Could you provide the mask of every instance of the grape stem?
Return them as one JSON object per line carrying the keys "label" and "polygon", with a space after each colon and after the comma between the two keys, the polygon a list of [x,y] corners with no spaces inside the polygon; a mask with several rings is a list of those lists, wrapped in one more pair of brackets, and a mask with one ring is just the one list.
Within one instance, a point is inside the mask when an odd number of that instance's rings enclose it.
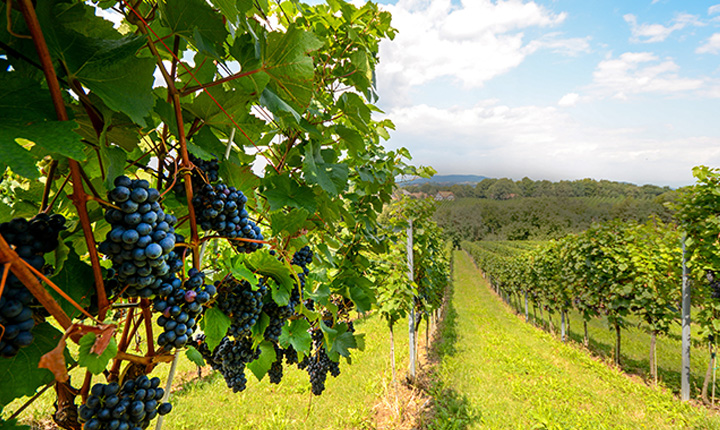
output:
{"label": "grape stem", "polygon": [[[145,324],[147,341],[147,352],[146,356],[152,356],[155,354],[154,345],[154,340],[152,324],[152,319],[150,307],[150,301],[147,299],[141,299],[140,304],[143,319]],[[145,371],[148,373],[153,369],[149,368]]]}
{"label": "grape stem", "polygon": [[55,202],[60,195],[68,181],[69,181],[71,175],[69,173],[65,178],[63,182],[51,201],[43,211],[45,213],[49,212],[49,210],[53,207]]}
{"label": "grape stem", "polygon": [[50,164],[45,185],[40,207],[42,212],[44,212],[48,206],[47,206],[51,189],[52,182],[57,168],[58,162],[57,160],[52,160],[51,164]]}
{"label": "grape stem", "polygon": [[[73,193],[70,197],[77,209],[86,241],[95,280],[98,302],[100,320],[104,319],[109,304],[105,291],[99,258],[85,201],[85,191],[83,187],[79,164],[74,159],[69,159],[69,165],[73,182]],[[46,80],[56,114],[60,121],[68,121],[69,119],[62,96],[62,92],[56,75],[51,56],[31,0],[19,0],[20,8],[36,49]],[[42,289],[42,286],[35,279],[35,284]]]}
{"label": "grape stem", "polygon": [[[125,323],[121,337],[118,347],[118,351],[125,351],[127,348],[130,328],[135,308],[129,308],[125,321]],[[117,380],[119,376],[119,369],[121,361],[115,357],[110,373],[109,381]],[[137,303],[128,303],[131,304],[137,305]]]}

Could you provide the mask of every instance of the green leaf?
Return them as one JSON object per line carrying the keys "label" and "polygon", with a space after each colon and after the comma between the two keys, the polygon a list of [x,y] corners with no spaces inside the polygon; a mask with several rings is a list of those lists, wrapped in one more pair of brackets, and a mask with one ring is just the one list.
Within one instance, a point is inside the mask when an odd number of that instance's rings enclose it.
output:
{"label": "green leaf", "polygon": [[346,331],[333,339],[331,351],[339,354],[344,357],[349,357],[350,353],[349,349],[354,349],[358,346],[354,336],[351,332]]}
{"label": "green leaf", "polygon": [[114,146],[110,147],[101,144],[100,149],[100,154],[107,173],[104,183],[105,188],[109,190],[114,188],[113,182],[115,178],[124,174],[126,162],[126,153],[123,149]]}
{"label": "green leaf", "polygon": [[[27,425],[22,425],[18,424],[17,419],[8,420],[6,421],[2,419],[0,415],[0,430],[31,430],[31,427]],[[0,407],[0,414],[2,413],[2,407]]]}
{"label": "green leaf", "polygon": [[229,21],[235,24],[238,20],[239,11],[237,5],[237,0],[211,0],[210,3],[220,10],[223,16]]}
{"label": "green leaf", "polygon": [[280,116],[284,113],[290,114],[298,123],[302,121],[302,116],[289,104],[282,99],[271,89],[266,87],[263,90],[259,100],[261,104],[269,109],[274,115]]}
{"label": "green leaf", "polygon": [[272,343],[268,341],[264,341],[259,346],[261,352],[259,357],[255,360],[247,364],[247,368],[254,374],[256,378],[260,381],[270,369],[274,361],[276,361],[276,355],[274,347]]}
{"label": "green leaf", "polygon": [[78,366],[85,367],[94,375],[98,375],[105,370],[109,361],[118,353],[118,347],[114,338],[111,339],[107,347],[103,353],[99,355],[91,352],[91,348],[95,342],[96,336],[94,333],[88,333],[79,340],[79,351]]}
{"label": "green leaf", "polygon": [[270,223],[272,228],[273,236],[293,236],[304,227],[304,226],[309,214],[306,209],[293,209],[286,213],[281,212],[270,214]]}
{"label": "green leaf", "polygon": [[52,16],[46,16],[43,21],[53,23],[55,40],[48,45],[55,48],[53,55],[63,62],[69,80],[77,80],[102,99],[109,109],[124,113],[136,123],[145,126],[145,117],[150,114],[154,104],[152,93],[153,75],[156,65],[152,58],[138,58],[135,53],[147,43],[146,37],[132,35],[117,39],[87,37],[70,29],[77,23],[62,15],[64,19],[55,20]]}
{"label": "green leaf", "polygon": [[231,319],[216,307],[213,307],[206,310],[204,316],[201,321],[202,323],[202,328],[206,336],[206,341],[210,350],[213,351],[220,343],[227,333],[227,332],[231,325]]}
{"label": "green leaf", "polygon": [[232,264],[230,268],[230,272],[236,279],[240,280],[244,280],[249,282],[253,288],[253,290],[256,290],[258,286],[258,279],[254,272],[248,268],[245,264],[245,259],[240,256],[236,256],[232,261]]}
{"label": "green leaf", "polygon": [[49,91],[41,86],[40,83],[22,76],[18,73],[10,72],[0,72],[0,85],[3,89],[3,96],[0,100],[0,118],[12,118],[32,122],[57,119],[56,113],[52,106],[52,102]]}
{"label": "green leaf", "polygon": [[306,150],[302,168],[309,183],[317,184],[330,195],[334,197],[344,190],[347,185],[349,170],[347,164],[329,163],[325,162],[324,158],[320,150],[320,146],[309,142],[304,149]]}
{"label": "green leaf", "polygon": [[311,57],[307,54],[318,49],[323,45],[313,33],[307,32],[291,24],[286,33],[276,32],[270,33],[267,38],[267,45],[262,66],[263,71],[270,77],[269,86],[276,95],[296,111],[302,113],[308,105],[312,96],[314,87],[314,65]]}
{"label": "green leaf", "polygon": [[239,190],[245,190],[245,192],[256,189],[260,182],[258,177],[252,170],[251,166],[248,165],[240,166],[228,160],[226,160],[220,164],[219,174],[230,186],[233,186]]}
{"label": "green leaf", "polygon": [[57,346],[63,333],[46,322],[35,326],[32,331],[34,338],[32,345],[21,348],[16,356],[11,358],[0,358],[0,405],[6,405],[15,398],[34,395],[39,387],[46,385],[54,380],[54,375],[47,369],[37,367],[42,356]]}
{"label": "green leaf", "polygon": [[278,284],[278,288],[272,288],[272,296],[276,303],[281,306],[287,305],[289,298],[289,294],[294,285],[292,276],[290,270],[281,262],[267,252],[254,252],[246,257],[246,264],[251,270],[260,275],[272,277]]}
{"label": "green leaf", "polygon": [[305,186],[301,186],[287,176],[273,176],[265,180],[265,185],[266,189],[263,194],[267,199],[270,206],[270,210],[273,211],[286,207],[304,208],[310,213],[315,213],[316,205],[313,190]]}
{"label": "green leaf", "polygon": [[[183,107],[207,125],[218,129],[229,135],[232,128],[240,127],[241,132],[236,134],[234,141],[240,147],[250,144],[244,133],[255,142],[260,136],[259,130],[264,127],[264,122],[250,113],[251,103],[255,97],[237,90],[228,90],[221,86],[216,86],[208,89],[196,97],[192,104]],[[224,155],[224,147],[222,151],[217,157]]]}
{"label": "green leaf", "polygon": [[36,160],[28,150],[19,145],[14,142],[9,142],[2,139],[2,130],[0,125],[0,152],[4,155],[0,160],[0,166],[4,172],[5,167],[10,167],[12,171],[28,179],[38,179],[40,176],[36,164]]}
{"label": "green leaf", "polygon": [[311,334],[308,332],[310,325],[308,321],[304,319],[298,319],[296,320],[290,321],[290,323],[283,326],[281,334],[279,338],[279,344],[286,349],[289,344],[298,352],[308,352],[310,349],[312,338]]}
{"label": "green leaf", "polygon": [[203,367],[206,364],[201,353],[195,348],[192,346],[188,346],[186,352],[186,356],[188,359],[199,367]]}
{"label": "green leaf", "polygon": [[254,325],[253,325],[251,330],[253,339],[264,339],[264,333],[267,327],[269,326],[270,320],[269,316],[265,313],[261,313],[260,317]]}
{"label": "green leaf", "polygon": [[[31,179],[37,178],[37,170],[35,166],[35,162],[46,155],[57,154],[80,161],[85,161],[84,146],[79,135],[73,131],[78,128],[78,124],[73,121],[48,121],[32,123],[23,123],[13,122],[7,117],[0,117],[0,149],[3,155],[3,159],[15,172]],[[32,147],[29,151],[22,147]]]}
{"label": "green leaf", "polygon": [[335,127],[335,131],[345,143],[352,156],[353,155],[356,155],[358,151],[362,151],[365,147],[365,143],[362,137],[358,131],[342,125],[338,125]]}
{"label": "green leaf", "polygon": [[[217,58],[223,52],[222,45],[228,34],[221,16],[210,7],[204,0],[166,0],[159,3],[163,23],[174,33],[190,41],[200,50],[205,47],[205,53]],[[215,49],[208,51],[208,42]]]}
{"label": "green leaf", "polygon": [[[73,249],[69,249],[69,252],[61,270],[49,279],[58,286],[59,288],[84,308],[89,307],[91,300],[91,296],[95,293],[93,271],[91,266],[81,260]],[[70,318],[75,318],[82,314],[80,311],[53,289],[48,287],[49,292],[56,300]]]}

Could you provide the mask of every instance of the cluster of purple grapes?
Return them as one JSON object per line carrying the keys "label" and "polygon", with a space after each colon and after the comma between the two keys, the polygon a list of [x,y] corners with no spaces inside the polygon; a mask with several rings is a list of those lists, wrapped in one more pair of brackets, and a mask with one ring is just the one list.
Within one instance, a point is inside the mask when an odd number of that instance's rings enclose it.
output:
{"label": "cluster of purple grapes", "polygon": [[160,346],[169,349],[173,347],[180,348],[187,344],[196,328],[197,322],[203,311],[203,305],[212,299],[216,294],[216,289],[214,285],[204,285],[204,273],[193,268],[188,271],[188,278],[184,283],[176,277],[164,280],[168,287],[164,287],[162,292],[166,292],[164,288],[172,288],[167,295],[156,297],[153,302],[155,311],[162,313],[156,322],[165,330],[158,336],[157,341]]}
{"label": "cluster of purple grapes", "polygon": [[150,297],[156,294],[162,283],[162,277],[172,271],[168,261],[168,256],[175,247],[176,241],[174,225],[177,221],[175,216],[164,213],[159,202],[160,194],[158,190],[150,187],[147,180],[132,180],[125,176],[120,176],[114,180],[115,188],[108,193],[108,199],[120,209],[111,208],[106,211],[105,218],[113,227],[99,247],[99,251],[111,258],[117,278],[122,285],[126,286],[125,295],[129,297]]}
{"label": "cluster of purple grapes", "polygon": [[321,330],[318,328],[312,331],[312,353],[304,358],[298,365],[298,369],[304,369],[308,373],[311,386],[311,390],[314,395],[321,395],[325,388],[325,384],[328,372],[334,377],[339,376],[340,372],[339,363],[331,360],[327,354],[324,342],[324,336]]}
{"label": "cluster of purple grapes", "polygon": [[253,343],[251,338],[247,336],[233,340],[227,337],[223,338],[219,345],[211,352],[207,346],[204,336],[202,334],[194,341],[197,349],[203,356],[203,357],[214,369],[222,374],[229,388],[236,392],[241,392],[246,388],[247,380],[245,373],[246,364],[251,362],[259,357],[261,350],[257,347],[253,348]]}
{"label": "cluster of purple grapes", "polygon": [[221,183],[213,185],[209,184],[203,185],[194,196],[192,202],[196,215],[197,220],[201,228],[206,231],[215,231],[220,236],[230,239],[233,245],[238,251],[249,253],[261,248],[261,243],[248,242],[232,239],[241,239],[264,240],[261,230],[254,222],[249,219],[249,212],[244,208],[248,199],[241,191]]}
{"label": "cluster of purple grapes", "polygon": [[[45,262],[43,255],[56,249],[59,243],[58,238],[59,232],[65,229],[65,218],[57,214],[52,215],[38,214],[29,221],[23,218],[16,218],[8,222],[0,224],[0,234],[9,244],[14,246],[17,254],[35,269],[41,270]],[[32,329],[35,325],[31,305],[35,302],[33,296],[21,282],[11,273],[8,277],[0,299],[0,323],[4,328],[0,341],[0,357],[14,357],[20,348],[31,344],[33,340]]]}
{"label": "cluster of purple grapes", "polygon": [[79,418],[84,430],[129,430],[144,429],[148,427],[151,420],[158,415],[164,415],[170,412],[172,408],[172,404],[160,402],[165,393],[163,388],[159,387],[160,379],[156,377],[150,379],[144,375],[132,380],[128,380],[120,387],[118,383],[114,382],[107,384],[98,383],[93,386],[85,403],[79,408]]}
{"label": "cluster of purple grapes", "polygon": [[269,380],[271,383],[278,384],[281,382],[283,374],[283,358],[287,365],[291,365],[298,364],[298,356],[297,352],[291,344],[288,348],[283,348],[276,344],[274,344],[276,359],[272,364],[268,374]]}
{"label": "cluster of purple grapes", "polygon": [[238,281],[233,276],[229,276],[221,281],[216,281],[215,285],[218,291],[217,307],[232,320],[231,325],[226,335],[238,338],[250,334],[253,327],[260,317],[263,307],[263,297],[267,291],[264,281],[261,279],[256,290],[254,290],[248,281]]}
{"label": "cluster of purple grapes", "polygon": [[[210,160],[204,160],[189,153],[188,155],[191,163],[196,167],[191,176],[191,182],[194,189],[198,189],[208,183],[216,183],[219,179],[219,163],[216,157]],[[173,192],[177,195],[184,195],[185,193],[184,185],[182,177],[178,177],[173,188]],[[174,167],[170,169],[173,176],[176,174]]]}

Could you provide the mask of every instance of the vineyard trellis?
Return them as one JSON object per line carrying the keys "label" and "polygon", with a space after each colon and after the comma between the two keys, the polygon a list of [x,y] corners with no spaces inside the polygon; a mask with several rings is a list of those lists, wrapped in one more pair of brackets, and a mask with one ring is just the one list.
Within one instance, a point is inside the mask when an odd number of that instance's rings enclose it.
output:
{"label": "vineyard trellis", "polygon": [[683,373],[682,390],[683,400],[689,400],[689,384],[687,378],[689,371],[690,289],[692,285],[693,323],[702,339],[707,342],[711,358],[704,379],[701,396],[709,404],[708,391],[715,364],[715,344],[720,328],[720,279],[716,275],[720,268],[720,226],[717,215],[720,211],[720,170],[699,166],[692,171],[698,183],[685,189],[675,204],[677,225],[665,224],[654,218],[643,224],[612,222],[596,225],[586,231],[528,249],[527,244],[514,246],[503,243],[463,243],[464,247],[488,275],[497,289],[509,297],[528,297],[535,307],[548,312],[548,322],[555,310],[566,311],[570,306],[580,313],[584,320],[584,345],[588,345],[587,321],[603,314],[616,333],[614,360],[619,364],[621,330],[627,323],[627,315],[634,314],[648,330],[651,336],[649,352],[650,378],[657,383],[657,362],[656,345],[657,335],[667,335],[671,324],[680,323],[683,327]]}

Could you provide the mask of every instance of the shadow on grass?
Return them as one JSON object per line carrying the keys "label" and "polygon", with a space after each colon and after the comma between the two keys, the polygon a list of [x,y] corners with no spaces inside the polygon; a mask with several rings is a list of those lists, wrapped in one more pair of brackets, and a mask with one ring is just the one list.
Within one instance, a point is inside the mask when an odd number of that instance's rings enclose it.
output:
{"label": "shadow on grass", "polygon": [[[420,428],[430,430],[462,430],[479,421],[482,415],[474,409],[467,396],[459,393],[453,388],[445,385],[438,373],[431,373],[429,376],[427,392],[433,397],[433,404],[429,411],[423,416]],[[445,310],[443,319],[439,324],[439,329],[434,336],[430,359],[436,365],[441,365],[443,357],[452,356],[457,352],[456,345],[458,339],[457,328],[457,313],[452,304],[452,289],[448,289],[446,295]]]}
{"label": "shadow on grass", "polygon": [[[648,358],[639,359],[631,357],[621,352],[620,358],[621,364],[620,369],[626,374],[639,376],[651,385],[650,376],[650,367]],[[676,394],[680,393],[681,385],[680,387],[681,375],[679,369],[671,369],[658,364],[658,378],[662,381],[663,385]],[[588,347],[589,351],[594,355],[606,360],[612,360],[614,351],[614,345],[610,343],[600,342],[590,336]],[[570,339],[578,344],[583,345],[583,334],[572,331],[568,333]],[[697,382],[702,383],[704,373],[690,377]],[[667,336],[672,338],[673,336]]]}

